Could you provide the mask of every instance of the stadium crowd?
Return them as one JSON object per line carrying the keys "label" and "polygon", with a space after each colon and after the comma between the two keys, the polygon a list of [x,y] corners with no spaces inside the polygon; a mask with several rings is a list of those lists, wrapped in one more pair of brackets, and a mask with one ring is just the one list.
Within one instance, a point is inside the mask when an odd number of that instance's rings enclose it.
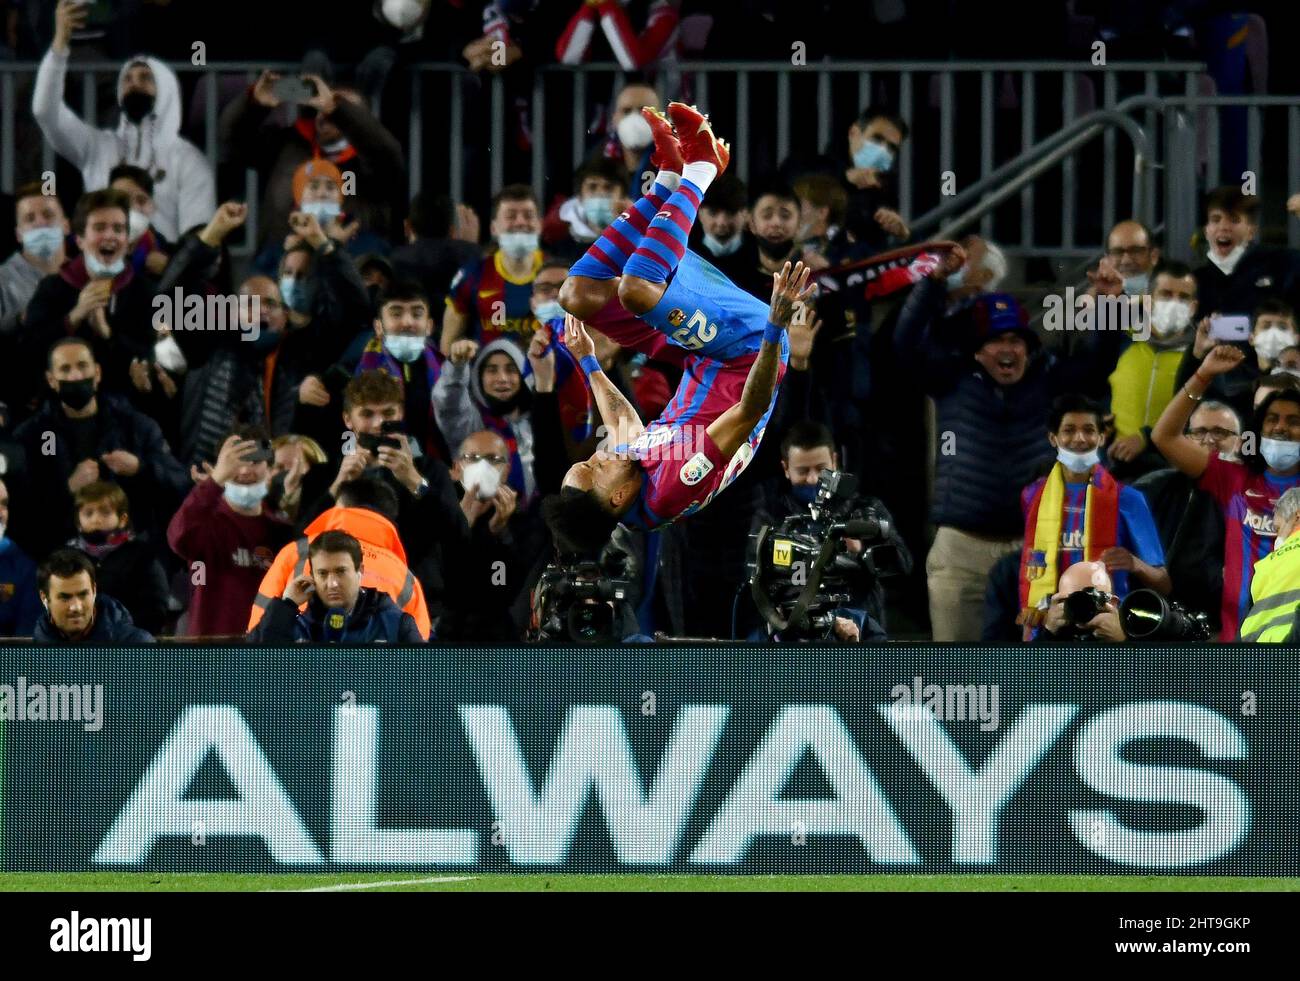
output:
{"label": "stadium crowd", "polygon": [[[115,85],[120,118],[110,129],[80,118],[63,100],[73,37],[95,26],[91,7],[59,0],[32,93],[31,119],[85,187],[74,202],[33,179],[14,190],[14,252],[0,267],[0,634],[53,642],[140,642],[166,635],[261,642],[516,643],[530,626],[530,593],[557,550],[577,550],[543,518],[570,465],[607,443],[583,367],[564,343],[561,291],[570,267],[640,195],[652,137],[639,108],[666,106],[665,92],[637,76],[618,91],[568,194],[539,201],[529,185],[506,184],[483,213],[432,191],[404,201],[405,149],[369,104],[407,60],[427,56],[429,3],[384,1],[372,19],[382,33],[346,81],[327,61],[307,56],[301,77],[266,72],[220,108],[220,160],[259,172],[261,240],[246,270],[231,260],[228,241],[248,220],[249,206],[181,130],[183,98],[174,73],[158,58],[127,56]],[[910,126],[890,108],[866,106],[822,153],[750,164],[750,184],[727,172],[703,196],[689,248],[764,303],[783,265],[802,260],[824,278],[811,313],[789,327],[789,365],[762,446],[722,500],[652,534],[621,527],[605,545],[629,578],[630,636],[763,637],[761,618],[745,587],[753,532],[808,508],[824,470],[859,475],[859,504],[885,519],[900,562],[893,581],[860,573],[833,635],[843,641],[883,640],[900,617],[934,640],[968,642],[1124,641],[1117,602],[1146,587],[1208,615],[1222,641],[1274,639],[1300,605],[1295,550],[1281,548],[1300,521],[1300,253],[1259,243],[1259,198],[1228,185],[1206,195],[1197,264],[1165,260],[1153,232],[1131,218],[1110,228],[1080,303],[1098,327],[1050,344],[1006,284],[1009,262],[995,242],[976,236],[914,254],[906,288],[885,295],[834,287],[839,269],[917,244],[898,203],[899,155]],[[556,60],[578,63],[601,42],[629,69],[650,68],[694,47],[690,4],[575,3],[554,42]],[[682,364],[635,354],[592,330],[599,367],[647,422],[670,405]],[[529,4],[490,3],[456,55],[483,69],[496,39],[517,59],[538,44]],[[1064,597],[1089,586],[1105,593],[1104,608],[1083,626],[1063,619]],[[933,446],[925,422],[925,399],[934,400]],[[846,538],[851,556],[877,543]]]}

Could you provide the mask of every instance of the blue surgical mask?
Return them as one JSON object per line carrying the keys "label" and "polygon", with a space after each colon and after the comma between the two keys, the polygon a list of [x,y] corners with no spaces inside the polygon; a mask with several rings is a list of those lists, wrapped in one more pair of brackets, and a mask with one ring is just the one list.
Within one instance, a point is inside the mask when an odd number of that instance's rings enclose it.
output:
{"label": "blue surgical mask", "polygon": [[535,318],[541,323],[548,323],[555,319],[563,319],[565,311],[559,302],[555,300],[547,300],[539,303],[534,313]]}
{"label": "blue surgical mask", "polygon": [[1296,465],[1300,460],[1300,442],[1290,441],[1265,437],[1260,439],[1260,452],[1269,467],[1275,470],[1286,470]]}
{"label": "blue surgical mask", "polygon": [[588,225],[594,229],[604,229],[613,221],[614,215],[612,208],[612,199],[605,196],[596,196],[582,199],[582,208],[584,217]]}
{"label": "blue surgical mask", "polygon": [[799,501],[804,504],[811,504],[815,501],[818,490],[818,485],[814,484],[792,484],[791,489],[792,495]]}
{"label": "blue surgical mask", "polygon": [[885,147],[871,140],[865,140],[853,154],[853,162],[855,167],[887,172],[893,167],[893,154]]}
{"label": "blue surgical mask", "polygon": [[1137,296],[1144,295],[1148,292],[1150,278],[1149,274],[1143,273],[1123,278],[1123,289],[1125,294],[1131,296]]}
{"label": "blue surgical mask", "polygon": [[255,484],[240,484],[232,482],[225,484],[222,494],[232,507],[247,509],[258,506],[268,494],[269,488],[269,481],[265,481]]}
{"label": "blue surgical mask", "polygon": [[281,276],[279,283],[279,287],[283,301],[290,310],[301,313],[309,313],[311,302],[309,291],[304,284],[294,277],[290,276]]}
{"label": "blue surgical mask", "polygon": [[64,241],[63,231],[57,227],[49,226],[27,229],[22,236],[22,248],[24,252],[42,261],[48,260],[54,256]]}
{"label": "blue surgical mask", "polygon": [[385,349],[397,360],[404,363],[414,362],[421,356],[426,346],[426,338],[418,336],[402,335],[385,335],[383,341]]}
{"label": "blue surgical mask", "polygon": [[105,264],[92,254],[87,251],[84,255],[86,267],[91,276],[95,278],[113,278],[120,274],[125,268],[125,257],[120,257],[114,262],[110,264]]}
{"label": "blue surgical mask", "polygon": [[537,250],[539,241],[538,233],[528,232],[504,232],[497,236],[500,249],[507,255],[516,259],[521,259]]}
{"label": "blue surgical mask", "polygon": [[739,231],[728,240],[721,240],[707,233],[703,237],[703,243],[714,256],[725,256],[733,254],[740,249],[743,241],[743,232]]}
{"label": "blue surgical mask", "polygon": [[342,212],[341,205],[335,202],[327,201],[318,201],[301,205],[301,211],[316,218],[322,228],[330,222],[339,217]]}
{"label": "blue surgical mask", "polygon": [[1100,454],[1098,449],[1094,449],[1085,453],[1074,452],[1058,447],[1057,454],[1057,460],[1067,470],[1078,473],[1089,471],[1092,467],[1100,462]]}

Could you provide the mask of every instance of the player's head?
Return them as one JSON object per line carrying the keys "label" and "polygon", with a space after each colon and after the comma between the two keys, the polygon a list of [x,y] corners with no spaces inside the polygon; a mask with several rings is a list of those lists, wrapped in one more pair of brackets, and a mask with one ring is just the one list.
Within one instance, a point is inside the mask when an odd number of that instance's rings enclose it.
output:
{"label": "player's head", "polygon": [[[609,512],[606,504],[594,489],[583,490],[570,484],[574,471],[586,464],[578,464],[570,470],[559,494],[547,497],[543,502],[543,517],[552,534],[557,550],[564,554],[595,558],[608,541],[619,523],[619,515],[629,508],[636,495],[632,493],[619,514]],[[590,480],[590,474],[576,479]]]}
{"label": "player's head", "polygon": [[[564,490],[578,493],[595,503],[606,516],[617,518],[630,510],[642,486],[644,475],[639,465],[627,456],[599,449],[587,460],[574,464],[567,472],[562,485]],[[573,494],[561,494],[568,499],[573,500]]]}

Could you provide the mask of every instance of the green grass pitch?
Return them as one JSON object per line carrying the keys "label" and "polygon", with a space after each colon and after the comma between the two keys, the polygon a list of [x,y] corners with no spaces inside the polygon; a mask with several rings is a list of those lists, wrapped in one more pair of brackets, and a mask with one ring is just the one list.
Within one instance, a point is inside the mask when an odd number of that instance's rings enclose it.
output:
{"label": "green grass pitch", "polygon": [[1300,891],[1300,878],[1188,876],[1018,875],[699,875],[613,874],[609,875],[465,873],[245,874],[91,872],[87,873],[0,873],[0,892],[84,891],[89,892],[230,892],[275,891],[359,892],[374,891],[544,891],[567,892],[600,891],[641,892],[703,891],[708,892],[783,891],[869,892],[916,891],[1001,892],[1204,892]]}

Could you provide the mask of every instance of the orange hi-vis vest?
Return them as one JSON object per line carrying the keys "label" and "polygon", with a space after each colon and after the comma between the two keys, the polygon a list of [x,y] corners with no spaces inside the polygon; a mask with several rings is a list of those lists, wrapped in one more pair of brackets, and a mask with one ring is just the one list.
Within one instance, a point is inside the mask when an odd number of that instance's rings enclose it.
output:
{"label": "orange hi-vis vest", "polygon": [[337,506],[322,513],[305,530],[305,536],[282,547],[262,580],[250,614],[248,629],[252,630],[261,619],[268,604],[283,595],[291,581],[301,575],[310,575],[308,553],[310,541],[325,531],[340,530],[353,535],[360,543],[363,555],[361,585],[387,593],[402,610],[413,617],[422,636],[427,640],[431,629],[431,623],[422,587],[407,565],[405,552],[395,527],[389,519],[367,508],[346,508]]}

